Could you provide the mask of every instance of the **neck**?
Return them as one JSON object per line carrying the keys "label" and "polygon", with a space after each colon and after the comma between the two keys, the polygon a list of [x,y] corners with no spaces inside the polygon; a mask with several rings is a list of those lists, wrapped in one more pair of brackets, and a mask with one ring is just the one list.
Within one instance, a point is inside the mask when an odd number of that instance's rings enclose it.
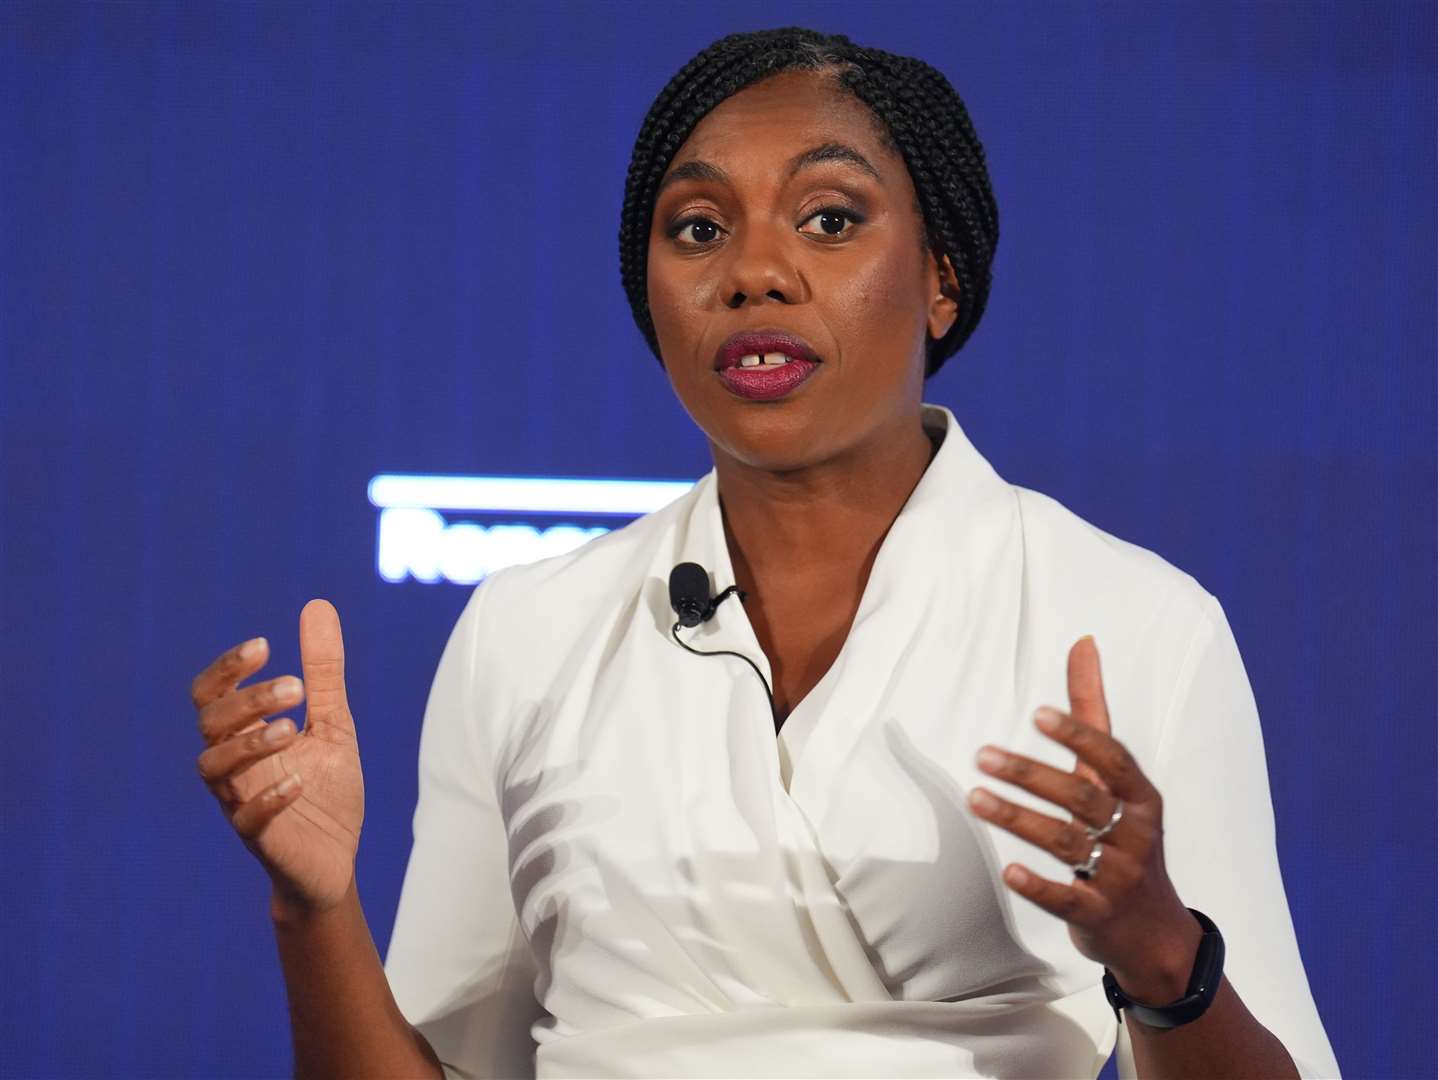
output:
{"label": "neck", "polygon": [[716,453],[715,465],[728,547],[738,583],[747,590],[839,574],[860,589],[885,535],[925,471],[937,450],[916,416],[906,424],[836,458],[780,473],[769,472]]}

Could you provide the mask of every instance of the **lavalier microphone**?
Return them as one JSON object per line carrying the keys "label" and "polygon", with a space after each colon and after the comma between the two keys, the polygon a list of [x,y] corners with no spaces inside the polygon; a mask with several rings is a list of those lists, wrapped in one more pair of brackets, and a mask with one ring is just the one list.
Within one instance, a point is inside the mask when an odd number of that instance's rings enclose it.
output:
{"label": "lavalier microphone", "polygon": [[747,596],[733,584],[715,597],[711,597],[709,576],[707,571],[697,563],[686,562],[676,565],[671,571],[669,582],[670,605],[678,617],[678,624],[686,628],[691,628],[712,618],[719,604],[731,595],[737,594],[742,602]]}
{"label": "lavalier microphone", "polygon": [[686,561],[673,567],[669,580],[669,594],[671,607],[678,618],[670,631],[675,641],[686,650],[696,655],[705,656],[730,655],[742,659],[758,674],[768,697],[771,715],[777,725],[772,691],[762,673],[753,660],[741,653],[725,650],[710,652],[695,649],[679,638],[678,632],[681,627],[692,628],[712,618],[719,605],[731,595],[737,594],[741,602],[747,597],[736,585],[730,585],[716,597],[711,595],[709,574],[700,564]]}
{"label": "lavalier microphone", "polygon": [[686,562],[674,566],[669,577],[669,595],[671,607],[678,617],[679,625],[687,628],[696,626],[712,615],[709,578],[707,572],[698,563]]}

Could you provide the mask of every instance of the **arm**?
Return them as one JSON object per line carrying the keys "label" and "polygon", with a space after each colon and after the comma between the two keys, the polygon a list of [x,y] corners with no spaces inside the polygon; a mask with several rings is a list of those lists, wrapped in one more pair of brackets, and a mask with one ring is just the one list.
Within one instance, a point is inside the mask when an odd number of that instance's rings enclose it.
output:
{"label": "arm", "polygon": [[[1225,976],[1211,1004],[1202,1017],[1181,1027],[1166,1030],[1150,1028],[1126,1012],[1123,1023],[1133,1063],[1120,1071],[1125,1077],[1160,1078],[1283,1078],[1297,1080],[1299,1073],[1284,1045],[1250,1013]],[[1193,933],[1192,942],[1176,945],[1169,964],[1117,980],[1127,993],[1140,1001],[1162,1004],[1183,998],[1197,948],[1197,933]]]}
{"label": "arm", "polygon": [[533,1077],[535,1047],[530,1028],[546,1013],[534,997],[537,969],[528,940],[521,931],[510,888],[509,841],[499,799],[493,731],[497,718],[507,712],[493,636],[495,622],[502,624],[502,607],[493,605],[494,585],[502,583],[503,573],[490,576],[476,589],[454,629],[441,657],[425,713],[419,749],[419,791],[413,826],[414,839],[384,968],[401,1013],[428,1039],[448,1077]]}
{"label": "arm", "polygon": [[272,899],[271,910],[288,997],[294,1044],[296,1077],[442,1077],[441,1063],[425,1038],[404,1019],[391,993],[352,881],[344,899],[335,907],[317,914],[291,908],[277,893]]}
{"label": "arm", "polygon": [[[1102,828],[1122,799],[1122,820],[1102,837],[1100,865],[1091,880],[1049,881],[1014,863],[1003,873],[1007,886],[1066,922],[1079,952],[1110,969],[1128,996],[1159,1006],[1183,997],[1201,932],[1184,905],[1207,912],[1224,934],[1229,958],[1219,994],[1201,1019],[1169,1031],[1149,1030],[1128,1016],[1120,1030],[1120,1072],[1125,1077],[1297,1076],[1296,1059],[1309,1063],[1304,1075],[1337,1075],[1307,988],[1278,874],[1257,712],[1236,649],[1216,601],[1207,596],[1188,656],[1181,669],[1150,777],[1111,732],[1096,646],[1086,637],[1069,650],[1068,677],[1071,714],[1040,708],[1036,722],[1047,735],[1074,752],[1079,764],[1070,774],[994,747],[980,751],[980,768],[1058,805],[1074,816],[1064,821],[1017,805],[980,788],[970,794],[975,813],[1077,867],[1095,845],[1081,827]],[[1252,995],[1247,1008],[1237,995],[1239,986]]]}
{"label": "arm", "polygon": [[[1259,1032],[1285,1051],[1297,1074],[1310,1078],[1339,1076],[1339,1070],[1307,983],[1280,872],[1265,753],[1256,702],[1232,631],[1217,599],[1204,597],[1205,616],[1196,629],[1189,656],[1180,676],[1153,767],[1156,786],[1164,793],[1165,848],[1169,877],[1185,903],[1207,913],[1223,931],[1227,948],[1224,982],[1210,1010],[1199,1021],[1168,1032],[1152,1031],[1126,1017],[1119,1039],[1120,1072],[1123,1077],[1162,1075],[1166,1057],[1181,1053],[1188,1042],[1202,1042],[1209,1028]],[[1246,1075],[1220,1058],[1215,1069],[1230,1069],[1223,1075]]]}
{"label": "arm", "polygon": [[[208,745],[197,760],[199,771],[238,835],[258,858],[271,878],[271,910],[290,1005],[297,1075],[304,1076],[440,1076],[440,1063],[400,1014],[383,973],[355,891],[354,866],[365,804],[356,730],[345,692],[343,643],[338,617],[331,604],[316,600],[301,611],[300,641],[305,680],[283,677],[242,687],[238,684],[264,666],[269,643],[257,638],[231,649],[198,675],[191,688],[201,733]],[[287,717],[268,722],[263,718],[303,699],[308,703],[303,732]]]}

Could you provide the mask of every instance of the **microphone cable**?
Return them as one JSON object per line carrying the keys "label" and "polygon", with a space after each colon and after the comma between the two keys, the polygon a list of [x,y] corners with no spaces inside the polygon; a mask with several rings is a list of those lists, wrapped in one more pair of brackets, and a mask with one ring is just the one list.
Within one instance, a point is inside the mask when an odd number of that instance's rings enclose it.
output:
{"label": "microphone cable", "polygon": [[671,629],[671,635],[680,647],[697,656],[732,656],[744,660],[759,677],[766,694],[772,721],[777,728],[779,723],[771,687],[756,663],[749,657],[737,651],[727,650],[706,651],[696,649],[679,638],[680,626],[693,627],[709,620],[722,602],[730,596],[737,594],[741,602],[747,597],[735,583],[711,599],[708,572],[696,563],[689,562],[676,565],[670,573],[669,587],[670,605],[678,617]]}
{"label": "microphone cable", "polygon": [[[771,718],[777,726],[778,721],[772,692],[762,672],[751,658],[741,653],[729,650],[703,651],[695,649],[680,639],[678,633],[681,623],[677,620],[673,625],[671,632],[674,639],[682,648],[697,656],[732,656],[740,658],[749,664],[759,678],[765,690],[771,714]],[[743,600],[744,594],[739,591],[739,597]],[[737,587],[730,586],[737,592]]]}

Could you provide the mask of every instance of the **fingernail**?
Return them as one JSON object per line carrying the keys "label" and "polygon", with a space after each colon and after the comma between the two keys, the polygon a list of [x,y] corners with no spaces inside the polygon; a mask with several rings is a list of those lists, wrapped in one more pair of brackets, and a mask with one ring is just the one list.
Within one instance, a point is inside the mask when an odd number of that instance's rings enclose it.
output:
{"label": "fingernail", "polygon": [[996,798],[984,789],[980,788],[969,792],[969,802],[973,808],[982,812],[992,812],[999,806]]}
{"label": "fingernail", "polygon": [[259,656],[268,643],[264,637],[256,637],[244,643],[241,648],[240,653],[243,658],[247,660],[252,659]]}
{"label": "fingernail", "polygon": [[291,735],[293,729],[287,718],[273,722],[267,726],[263,736],[265,742],[272,745],[283,741]]}
{"label": "fingernail", "polygon": [[282,701],[288,701],[297,697],[301,687],[300,681],[292,676],[286,676],[274,683],[273,692],[276,699]]}
{"label": "fingernail", "polygon": [[278,784],[275,790],[277,796],[287,795],[298,787],[299,787],[301,782],[298,774],[291,774]]}
{"label": "fingernail", "polygon": [[1058,712],[1046,706],[1037,708],[1034,714],[1035,723],[1043,730],[1052,731],[1058,726],[1061,718]]}
{"label": "fingernail", "polygon": [[988,771],[996,771],[1004,765],[1006,755],[997,749],[990,747],[984,747],[979,750],[976,756],[976,760],[980,767]]}
{"label": "fingernail", "polygon": [[1029,875],[1023,868],[1016,866],[1009,866],[1004,872],[1005,879],[1011,884],[1017,886],[1024,886],[1029,880]]}

